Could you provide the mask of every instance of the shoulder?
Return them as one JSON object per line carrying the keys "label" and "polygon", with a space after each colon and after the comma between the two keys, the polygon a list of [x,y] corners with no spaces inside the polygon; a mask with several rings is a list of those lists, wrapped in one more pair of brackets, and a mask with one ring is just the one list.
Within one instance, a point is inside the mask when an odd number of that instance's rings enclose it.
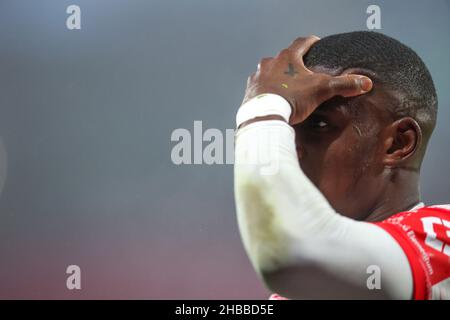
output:
{"label": "shoulder", "polygon": [[423,273],[423,278],[427,279],[427,285],[428,289],[445,280],[450,277],[450,204],[438,205],[425,206],[408,211],[398,213],[383,221],[376,224],[388,232],[400,244],[408,258],[414,274]]}
{"label": "shoulder", "polygon": [[434,217],[447,220],[450,219],[450,204],[441,204],[443,205],[438,205],[424,206],[411,210],[395,214],[380,223],[401,224],[408,224],[423,221],[423,218]]}
{"label": "shoulder", "polygon": [[423,244],[425,248],[419,248],[427,251],[431,248],[436,250],[450,257],[450,205],[439,205],[425,206],[412,210],[396,214],[377,224],[391,232],[400,231],[416,244]]}
{"label": "shoulder", "polygon": [[[398,231],[405,235],[416,245],[424,245],[418,248],[427,251],[431,249],[450,257],[450,205],[447,204],[443,205],[437,205],[425,206],[412,210],[398,213],[377,224],[391,232]],[[432,251],[433,256],[437,253]]]}

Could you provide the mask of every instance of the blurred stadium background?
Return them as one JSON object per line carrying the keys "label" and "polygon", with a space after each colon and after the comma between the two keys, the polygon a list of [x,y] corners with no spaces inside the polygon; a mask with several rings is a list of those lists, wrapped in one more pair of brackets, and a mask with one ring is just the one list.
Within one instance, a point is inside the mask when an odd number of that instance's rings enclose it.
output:
{"label": "blurred stadium background", "polygon": [[[204,128],[233,129],[235,111],[241,101],[246,79],[261,57],[274,55],[298,36],[313,34],[323,36],[334,33],[366,29],[366,8],[371,4],[380,5],[382,15],[382,32],[397,38],[417,51],[429,67],[437,88],[440,102],[439,121],[423,168],[422,189],[426,203],[448,203],[450,199],[449,183],[450,93],[448,82],[450,47],[450,2],[445,0],[427,1],[346,1],[252,0],[247,1],[169,0],[105,0],[41,1],[1,0],[0,5],[0,133],[2,144],[0,177],[6,177],[0,200],[0,298],[198,299],[266,299],[269,294],[256,277],[242,248],[235,220],[231,165],[174,165],[171,161],[171,132],[177,128],[193,129],[193,120],[202,120]],[[65,268],[72,264],[80,265],[82,273],[82,291],[67,291]],[[82,30],[66,30],[66,8],[71,4],[80,5],[82,12]]]}

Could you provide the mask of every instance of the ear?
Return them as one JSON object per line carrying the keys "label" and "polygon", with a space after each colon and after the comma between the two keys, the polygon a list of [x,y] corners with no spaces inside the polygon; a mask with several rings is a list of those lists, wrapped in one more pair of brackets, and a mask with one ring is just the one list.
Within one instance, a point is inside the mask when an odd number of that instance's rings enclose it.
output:
{"label": "ear", "polygon": [[417,121],[410,117],[406,117],[393,122],[388,129],[388,134],[385,140],[385,153],[383,163],[387,166],[395,167],[402,164],[416,153],[422,142],[422,131]]}

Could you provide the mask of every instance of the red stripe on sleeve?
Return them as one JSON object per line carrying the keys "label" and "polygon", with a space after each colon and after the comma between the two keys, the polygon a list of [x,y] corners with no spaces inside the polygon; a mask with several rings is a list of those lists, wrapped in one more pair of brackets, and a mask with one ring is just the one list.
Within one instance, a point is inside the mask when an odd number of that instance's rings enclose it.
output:
{"label": "red stripe on sleeve", "polygon": [[397,242],[400,245],[408,259],[413,277],[413,300],[427,300],[429,296],[429,289],[427,285],[427,279],[420,252],[418,250],[411,241],[406,233],[399,229],[399,227],[393,225],[388,223],[376,223],[374,224],[382,228],[392,236]]}

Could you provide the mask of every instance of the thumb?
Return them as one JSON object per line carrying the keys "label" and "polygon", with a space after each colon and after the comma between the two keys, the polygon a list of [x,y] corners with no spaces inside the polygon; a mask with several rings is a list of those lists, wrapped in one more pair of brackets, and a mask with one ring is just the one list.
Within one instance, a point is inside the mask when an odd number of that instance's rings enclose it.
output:
{"label": "thumb", "polygon": [[332,77],[329,79],[328,86],[331,92],[329,93],[333,96],[339,95],[345,97],[350,97],[360,95],[368,92],[372,89],[373,85],[371,79],[365,76],[357,75],[352,75],[348,75]]}

